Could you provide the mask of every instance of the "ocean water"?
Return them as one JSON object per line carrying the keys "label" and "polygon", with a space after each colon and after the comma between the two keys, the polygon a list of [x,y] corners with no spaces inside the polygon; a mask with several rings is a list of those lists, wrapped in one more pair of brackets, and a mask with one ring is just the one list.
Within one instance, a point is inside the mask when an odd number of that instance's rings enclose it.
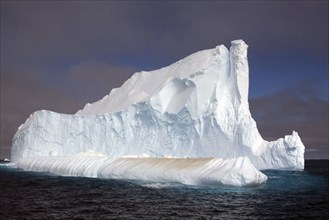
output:
{"label": "ocean water", "polygon": [[266,184],[254,187],[239,187],[219,186],[215,188],[194,187],[177,184],[156,183],[121,180],[98,179],[79,177],[68,177],[58,176],[46,173],[25,172],[21,170],[0,166],[0,219],[114,219],[256,219],[329,219],[329,160],[325,161],[313,161],[307,162],[305,171],[263,171],[269,178]]}

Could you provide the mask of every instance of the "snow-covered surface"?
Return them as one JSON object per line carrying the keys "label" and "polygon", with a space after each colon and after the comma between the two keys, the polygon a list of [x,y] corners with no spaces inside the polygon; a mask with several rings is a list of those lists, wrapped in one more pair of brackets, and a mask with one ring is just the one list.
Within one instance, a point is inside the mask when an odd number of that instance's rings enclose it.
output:
{"label": "snow-covered surface", "polygon": [[234,186],[257,185],[263,183],[267,180],[266,176],[255,168],[247,157],[232,158],[223,160],[218,158],[177,159],[171,159],[165,158],[161,159],[151,158],[113,158],[89,156],[83,156],[82,155],[69,157],[54,157],[50,156],[44,157],[29,158],[22,160],[15,165],[22,167],[26,170],[42,172],[50,172],[65,176],[79,176],[105,178],[139,180],[149,181],[161,183],[163,182],[180,183],[188,185],[230,185]]}
{"label": "snow-covered surface", "polygon": [[263,140],[250,113],[248,101],[249,73],[247,54],[247,45],[241,40],[233,40],[229,51],[223,44],[215,48],[198,52],[187,57],[167,67],[149,72],[137,72],[119,88],[113,90],[102,99],[94,103],[88,104],[74,115],[66,115],[43,110],[33,113],[18,130],[13,139],[12,161],[18,162],[30,157],[47,156],[72,156],[89,152],[96,152],[106,157],[126,157],[132,155],[139,157],[164,158],[172,157],[177,158],[203,158],[207,157],[228,158],[248,157],[253,165],[258,169],[285,169],[300,170],[304,168],[304,146],[296,131],[278,140],[270,142]]}

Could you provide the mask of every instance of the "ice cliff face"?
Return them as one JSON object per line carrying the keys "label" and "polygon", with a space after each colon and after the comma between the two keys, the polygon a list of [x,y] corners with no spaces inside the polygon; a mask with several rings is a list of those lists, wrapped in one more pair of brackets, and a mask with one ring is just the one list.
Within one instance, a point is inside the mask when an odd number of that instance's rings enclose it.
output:
{"label": "ice cliff face", "polygon": [[25,158],[41,156],[71,156],[85,152],[93,151],[108,157],[120,157],[132,155],[155,157],[168,157],[189,158],[212,157],[227,158],[248,157],[253,165],[259,169],[304,169],[304,146],[296,132],[276,141],[270,142],[263,140],[249,111],[248,98],[249,75],[247,55],[247,45],[241,40],[234,40],[229,51],[223,44],[215,48],[198,52],[187,57],[167,67],[149,72],[137,72],[119,88],[113,89],[109,95],[94,103],[88,104],[74,115],[65,115],[43,110],[33,113],[19,129],[13,138],[12,161],[17,162]]}

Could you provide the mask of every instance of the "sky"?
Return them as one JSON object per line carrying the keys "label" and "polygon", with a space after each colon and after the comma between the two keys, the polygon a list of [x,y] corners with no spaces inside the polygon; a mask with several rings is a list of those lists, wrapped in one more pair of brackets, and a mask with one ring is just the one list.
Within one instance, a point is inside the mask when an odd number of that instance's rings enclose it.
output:
{"label": "sky", "polygon": [[143,70],[154,70],[168,65],[197,51],[216,47],[222,43],[229,48],[231,40],[242,39],[249,45],[248,54],[250,75],[249,98],[251,112],[264,139],[274,140],[297,131],[306,147],[305,158],[329,158],[328,103],[328,46],[329,36],[328,1],[322,0],[286,1],[282,0],[248,1],[237,0],[229,1],[49,1],[11,1],[1,0],[0,53],[1,63],[1,111],[0,158],[10,158],[11,140],[16,130],[34,111],[44,109],[71,114],[82,108],[88,102],[97,101],[110,92],[112,88],[118,87],[135,72]]}

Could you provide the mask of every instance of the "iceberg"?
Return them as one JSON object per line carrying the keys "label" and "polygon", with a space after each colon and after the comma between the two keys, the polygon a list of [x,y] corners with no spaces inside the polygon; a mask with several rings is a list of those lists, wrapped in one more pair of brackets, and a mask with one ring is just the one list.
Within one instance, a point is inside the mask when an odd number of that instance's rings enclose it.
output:
{"label": "iceberg", "polygon": [[[162,178],[154,176],[154,179],[165,179],[186,182],[178,178],[173,178],[172,171],[165,172],[166,165],[154,165],[154,158],[174,159],[189,158],[218,158],[213,160],[225,160],[229,164],[243,164],[252,170],[253,181],[246,181],[245,184],[265,182],[267,178],[261,178],[257,170],[272,169],[299,170],[304,169],[304,145],[296,132],[274,141],[266,141],[261,137],[256,124],[250,113],[248,101],[249,75],[247,52],[248,45],[242,40],[233,40],[229,51],[223,44],[212,49],[197,52],[169,66],[153,71],[148,72],[144,71],[136,73],[119,88],[114,89],[107,95],[97,102],[88,104],[74,115],[61,114],[44,110],[34,112],[18,130],[13,138],[11,161],[23,168],[31,167],[35,170],[48,168],[52,169],[50,165],[44,166],[42,157],[69,166],[68,160],[62,159],[70,156],[73,161],[76,155],[82,155],[91,151],[110,159],[109,166],[116,167],[117,171],[111,168],[109,172],[97,171],[102,176],[118,176],[122,178],[131,178],[123,175],[129,171],[116,165],[120,160],[115,158],[120,158],[125,161],[121,166],[134,168],[132,157],[142,160],[144,165],[138,166],[147,173],[159,175],[157,171],[147,172],[151,167],[159,169],[163,174]],[[218,176],[221,168],[225,174],[236,173],[232,165],[230,169],[219,166],[213,166]],[[198,179],[194,175],[201,175],[202,165],[194,171],[186,172],[193,179]],[[235,177],[240,180],[235,185],[243,185],[241,178],[243,167]],[[137,175],[133,178],[143,179],[143,175]],[[41,167],[27,165],[33,162]],[[69,175],[71,172],[63,171],[62,175]],[[181,172],[176,168],[177,176]],[[118,174],[118,169],[122,171],[122,175]],[[153,158],[146,161],[145,157]],[[40,163],[35,162],[40,159]],[[163,162],[167,160],[158,160]]]}

